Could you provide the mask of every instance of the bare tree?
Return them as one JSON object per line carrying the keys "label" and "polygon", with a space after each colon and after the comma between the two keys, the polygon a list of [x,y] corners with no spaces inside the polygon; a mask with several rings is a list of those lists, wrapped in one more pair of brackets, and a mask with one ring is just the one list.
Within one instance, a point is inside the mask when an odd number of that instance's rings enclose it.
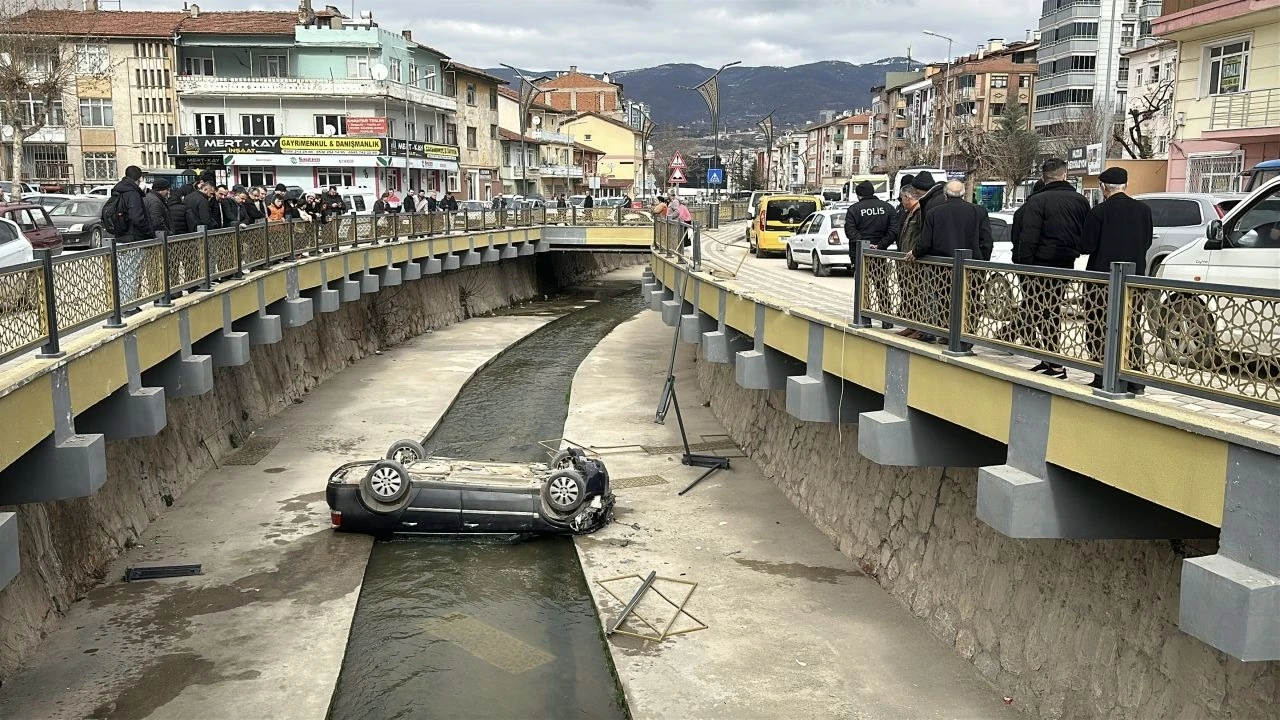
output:
{"label": "bare tree", "polygon": [[74,97],[77,77],[109,75],[110,69],[107,57],[77,57],[77,40],[51,26],[44,12],[70,9],[67,0],[6,0],[0,6],[0,117],[6,130],[0,137],[12,143],[9,168],[14,194],[20,197],[22,191],[23,151],[25,141],[47,127],[74,125],[75,113],[63,113],[63,97]]}
{"label": "bare tree", "polygon": [[1166,113],[1173,102],[1175,79],[1170,76],[1136,98],[1131,98],[1126,112],[1131,122],[1127,122],[1124,127],[1117,128],[1114,133],[1114,138],[1132,158],[1151,159],[1155,154],[1152,145],[1152,138],[1148,123],[1157,117]]}
{"label": "bare tree", "polygon": [[1019,103],[1008,103],[996,122],[996,127],[990,132],[987,147],[987,164],[992,175],[1006,183],[1006,198],[1011,201],[1016,188],[1034,173],[1034,167],[1041,154],[1042,139],[1028,127],[1027,108]]}
{"label": "bare tree", "polygon": [[[923,144],[908,141],[904,143],[891,143],[887,152],[884,167],[889,183],[893,182],[894,177],[903,169],[917,167],[927,167],[936,163],[939,151],[937,144]],[[896,193],[897,188],[889,188],[891,195]]]}
{"label": "bare tree", "polygon": [[1103,108],[1095,105],[1069,111],[1057,122],[1045,129],[1043,133],[1045,150],[1052,155],[1063,158],[1067,157],[1069,150],[1098,142],[1107,128],[1107,111]]}
{"label": "bare tree", "polygon": [[987,162],[989,135],[982,127],[968,118],[950,120],[950,137],[945,160],[944,169],[957,168],[965,174],[966,197],[972,195],[978,175],[987,169]]}

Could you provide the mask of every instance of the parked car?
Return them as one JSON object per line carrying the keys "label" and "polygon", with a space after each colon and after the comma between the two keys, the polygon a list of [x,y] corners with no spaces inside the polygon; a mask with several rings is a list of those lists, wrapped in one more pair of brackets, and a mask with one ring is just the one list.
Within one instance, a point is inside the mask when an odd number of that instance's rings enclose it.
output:
{"label": "parked car", "polygon": [[[1161,277],[1195,283],[1210,283],[1280,290],[1280,177],[1275,177],[1240,201],[1220,220],[1211,220],[1205,237],[1186,244],[1166,257],[1156,273]],[[1160,342],[1159,354],[1169,362],[1202,366],[1220,355],[1213,349],[1220,344],[1242,355],[1274,358],[1280,355],[1280,322],[1275,315],[1275,304],[1262,300],[1228,304],[1230,318],[1215,316],[1214,309],[1197,297],[1177,293],[1151,312],[1151,331]]]}
{"label": "parked car", "polygon": [[764,257],[771,253],[783,253],[787,249],[783,238],[792,235],[805,219],[823,208],[822,200],[814,196],[806,195],[772,195],[761,198],[755,219],[748,224],[746,232],[749,250],[755,253],[757,257]]}
{"label": "parked car", "polygon": [[786,257],[788,269],[796,269],[801,265],[808,265],[816,277],[826,277],[834,267],[849,271],[852,263],[849,245],[843,228],[847,211],[828,209],[811,214],[797,229],[794,234],[786,238]]}
{"label": "parked car", "polygon": [[70,199],[59,204],[50,211],[49,215],[62,238],[65,248],[97,248],[102,246],[105,232],[101,224],[101,215],[108,198],[93,196],[84,196]]}
{"label": "parked car", "polygon": [[747,211],[749,219],[754,219],[761,199],[766,196],[773,195],[782,193],[775,191],[752,191],[747,199],[748,205]]}
{"label": "parked car", "polygon": [[1225,194],[1159,192],[1135,195],[1135,199],[1142,201],[1151,209],[1154,228],[1153,240],[1146,259],[1146,274],[1154,275],[1159,266],[1170,253],[1190,242],[1205,237],[1210,223],[1220,218],[1246,196],[1242,194]]}
{"label": "parked car", "polygon": [[33,249],[31,244],[22,232],[18,225],[11,220],[0,218],[0,269],[28,262],[33,260]]}
{"label": "parked car", "polygon": [[[12,182],[8,181],[0,181],[0,201],[7,202],[11,200],[11,196],[14,186]],[[28,194],[34,194],[40,192],[36,186],[29,183],[21,183],[21,191],[24,196]]]}
{"label": "parked car", "polygon": [[47,250],[59,255],[63,249],[63,242],[59,233],[49,217],[47,212],[41,205],[21,201],[0,203],[0,217],[15,222],[35,250]]}
{"label": "parked car", "polygon": [[108,185],[96,185],[89,189],[85,194],[90,195],[108,197],[113,189],[114,185],[106,184]]}
{"label": "parked car", "polygon": [[325,492],[335,530],[385,534],[430,534],[437,535],[482,534],[517,535],[591,533],[609,523],[614,503],[609,476],[603,462],[575,448],[558,453],[549,464],[485,462],[428,456],[420,443],[404,439],[391,445],[384,459],[353,462],[342,465],[330,475]]}
{"label": "parked car", "polygon": [[1244,193],[1248,193],[1263,186],[1267,181],[1280,176],[1280,159],[1273,159],[1260,162],[1250,170],[1246,171],[1243,186]]}
{"label": "parked car", "polygon": [[55,193],[37,193],[33,194],[23,194],[23,201],[39,204],[47,210],[51,211],[60,203],[75,196],[69,194]]}

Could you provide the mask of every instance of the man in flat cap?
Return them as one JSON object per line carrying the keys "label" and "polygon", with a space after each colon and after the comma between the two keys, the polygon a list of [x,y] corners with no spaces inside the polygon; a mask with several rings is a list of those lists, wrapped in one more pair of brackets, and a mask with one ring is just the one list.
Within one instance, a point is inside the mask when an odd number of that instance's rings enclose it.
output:
{"label": "man in flat cap", "polygon": [[[1112,262],[1134,263],[1136,274],[1145,274],[1147,268],[1146,257],[1152,242],[1153,230],[1152,212],[1146,204],[1127,195],[1127,171],[1119,167],[1110,167],[1100,174],[1099,179],[1104,200],[1090,210],[1083,225],[1080,252],[1089,256],[1087,271],[1110,272]],[[1106,296],[1104,288],[1096,287],[1087,298],[1087,319],[1091,354],[1101,361],[1105,334],[1106,312]],[[1130,362],[1141,366],[1140,350],[1141,342],[1131,343]],[[1143,387],[1129,382],[1127,388],[1121,386],[1120,391],[1141,392]],[[1092,386],[1101,388],[1101,376],[1095,376]]]}

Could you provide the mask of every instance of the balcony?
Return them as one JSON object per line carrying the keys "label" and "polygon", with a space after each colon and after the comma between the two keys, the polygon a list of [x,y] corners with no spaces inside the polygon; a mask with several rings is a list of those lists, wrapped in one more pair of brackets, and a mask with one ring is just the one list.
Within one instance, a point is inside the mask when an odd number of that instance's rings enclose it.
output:
{"label": "balcony", "polygon": [[560,165],[543,164],[535,168],[540,175],[546,177],[568,177],[581,178],[584,174],[581,167]]}
{"label": "balcony", "polygon": [[246,97],[310,97],[383,98],[425,106],[444,111],[457,111],[457,99],[439,93],[388,81],[375,81],[368,79],[324,79],[280,77],[252,78],[205,76],[179,76],[174,80],[178,96],[223,96]]}
{"label": "balcony", "polygon": [[549,143],[566,145],[574,143],[575,139],[573,135],[541,130],[535,130],[530,133],[531,138]]}
{"label": "balcony", "polygon": [[1280,127],[1280,88],[1265,89],[1213,96],[1209,131],[1264,129],[1272,129]]}

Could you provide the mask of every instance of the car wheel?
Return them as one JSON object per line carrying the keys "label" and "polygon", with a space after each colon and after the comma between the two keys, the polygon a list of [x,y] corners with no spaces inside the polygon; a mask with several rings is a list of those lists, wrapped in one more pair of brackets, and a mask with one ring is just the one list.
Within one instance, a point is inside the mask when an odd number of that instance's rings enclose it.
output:
{"label": "car wheel", "polygon": [[89,245],[90,249],[100,248],[102,245],[103,236],[100,228],[95,228],[91,233]]}
{"label": "car wheel", "polygon": [[793,257],[792,252],[789,246],[786,250],[786,265],[787,269],[792,270],[796,270],[799,266]]}
{"label": "car wheel", "polygon": [[1020,308],[1016,295],[1008,278],[1003,275],[992,273],[982,284],[980,305],[977,309],[980,315],[984,315],[995,323],[1001,323],[1010,322],[1017,318]]}
{"label": "car wheel", "polygon": [[393,443],[385,454],[386,460],[392,460],[402,465],[406,465],[413,462],[425,459],[427,456],[426,452],[422,445],[416,441],[405,439]]}
{"label": "car wheel", "polygon": [[1151,277],[1155,277],[1165,258],[1164,256],[1156,258],[1152,261],[1148,270],[1147,275]]}
{"label": "car wheel", "polygon": [[1155,336],[1158,340],[1157,355],[1161,360],[1183,366],[1209,370],[1215,369],[1214,355],[1217,341],[1214,318],[1202,301],[1195,298],[1175,297],[1170,301],[1153,306],[1150,316]]}
{"label": "car wheel", "polygon": [[819,253],[816,250],[812,255],[812,272],[815,277],[828,277],[830,274],[830,269],[822,264]]}
{"label": "car wheel", "polygon": [[584,503],[586,491],[586,484],[581,475],[574,469],[563,469],[555,472],[547,478],[542,487],[542,498],[554,510],[561,513],[570,513],[578,509]]}
{"label": "car wheel", "polygon": [[573,459],[574,455],[571,450],[566,449],[558,452],[554,455],[548,466],[554,470],[570,469],[574,469],[574,464]]}
{"label": "car wheel", "polygon": [[768,254],[767,250],[766,252],[757,242],[755,249],[755,256],[760,259],[765,258]]}
{"label": "car wheel", "polygon": [[363,493],[377,503],[386,504],[393,504],[404,498],[408,494],[410,487],[410,477],[404,466],[393,460],[378,460],[369,470],[362,481],[361,486]]}

